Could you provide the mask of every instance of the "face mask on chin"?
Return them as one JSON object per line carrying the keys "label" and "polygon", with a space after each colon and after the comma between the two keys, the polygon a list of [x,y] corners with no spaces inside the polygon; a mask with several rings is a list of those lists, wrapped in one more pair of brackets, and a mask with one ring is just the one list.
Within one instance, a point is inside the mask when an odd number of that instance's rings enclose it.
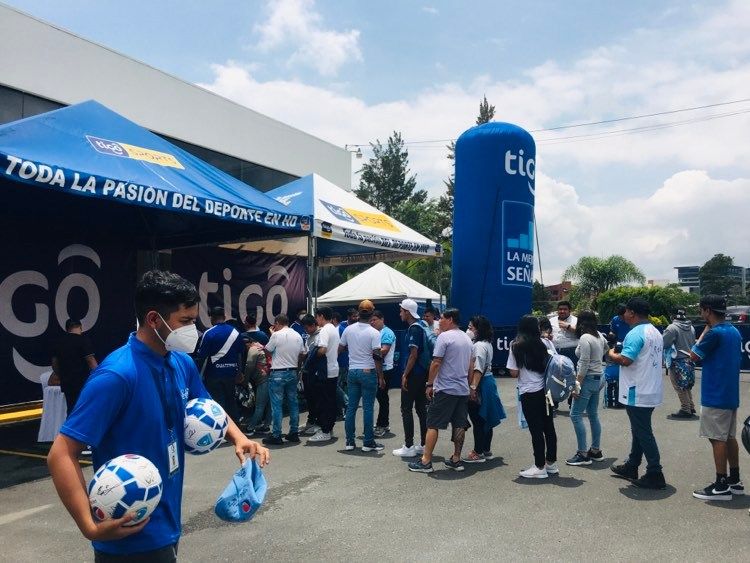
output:
{"label": "face mask on chin", "polygon": [[163,343],[165,347],[168,351],[181,351],[186,353],[190,353],[194,352],[199,338],[197,327],[193,324],[188,325],[175,329],[171,329],[164,319],[159,315],[165,326],[170,330],[170,334],[167,336],[166,340],[162,338],[158,331],[153,329],[157,336]]}

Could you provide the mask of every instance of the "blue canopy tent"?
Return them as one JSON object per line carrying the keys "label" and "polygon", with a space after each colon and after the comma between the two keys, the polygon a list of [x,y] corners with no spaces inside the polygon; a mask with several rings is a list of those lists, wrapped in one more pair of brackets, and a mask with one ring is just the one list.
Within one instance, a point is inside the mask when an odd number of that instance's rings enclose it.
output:
{"label": "blue canopy tent", "polygon": [[145,249],[161,249],[242,239],[277,237],[310,230],[311,218],[292,212],[271,198],[210,165],[94,101],[79,104],[0,126],[0,191],[3,201],[5,223],[0,228],[10,235],[31,237],[34,225],[43,226],[46,237],[58,229],[95,234],[98,240],[119,241]]}

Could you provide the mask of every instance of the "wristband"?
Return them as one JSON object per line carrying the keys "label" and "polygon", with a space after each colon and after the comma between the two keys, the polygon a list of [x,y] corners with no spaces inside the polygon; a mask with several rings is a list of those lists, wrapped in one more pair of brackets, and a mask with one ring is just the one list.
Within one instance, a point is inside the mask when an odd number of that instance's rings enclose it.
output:
{"label": "wristband", "polygon": [[430,383],[428,383],[427,382],[426,387],[433,387],[434,384]]}

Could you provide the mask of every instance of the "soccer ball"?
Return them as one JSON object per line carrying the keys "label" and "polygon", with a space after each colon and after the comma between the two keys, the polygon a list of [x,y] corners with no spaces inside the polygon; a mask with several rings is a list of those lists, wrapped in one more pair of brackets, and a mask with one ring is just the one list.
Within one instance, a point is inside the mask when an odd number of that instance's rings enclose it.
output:
{"label": "soccer ball", "polygon": [[89,500],[95,519],[99,521],[121,518],[128,514],[133,514],[133,519],[125,525],[130,526],[137,524],[153,512],[161,498],[163,488],[162,479],[156,466],[147,458],[133,454],[126,454],[117,457],[104,464],[97,470],[88,487]]}
{"label": "soccer ball", "polygon": [[228,424],[228,418],[223,408],[216,402],[210,399],[198,398],[187,402],[184,424],[184,435],[185,451],[195,455],[200,455],[210,452],[221,444],[225,435]]}

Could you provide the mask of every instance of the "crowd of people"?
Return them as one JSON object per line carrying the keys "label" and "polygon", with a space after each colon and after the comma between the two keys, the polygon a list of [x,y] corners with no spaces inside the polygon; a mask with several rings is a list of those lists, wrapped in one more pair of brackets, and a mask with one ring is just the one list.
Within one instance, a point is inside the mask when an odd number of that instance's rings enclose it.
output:
{"label": "crowd of people", "polygon": [[[286,315],[277,315],[268,335],[251,315],[242,324],[227,318],[221,307],[210,310],[212,325],[201,337],[197,331],[198,295],[193,285],[173,273],[154,271],[146,273],[136,289],[137,331],[98,367],[90,343],[82,334],[80,322],[70,319],[66,339],[55,347],[53,362],[58,380],[73,392],[69,415],[50,451],[48,462],[59,495],[84,535],[93,541],[97,561],[116,560],[120,555],[152,551],[165,560],[175,560],[179,533],[184,448],[178,437],[188,399],[210,396],[224,407],[230,419],[226,435],[241,462],[248,456],[267,464],[270,451],[247,436],[262,436],[266,447],[300,442],[302,434],[314,446],[333,442],[335,423],[344,417],[345,451],[380,452],[385,446],[375,440],[390,431],[388,383],[394,374],[397,349],[403,352],[400,396],[404,443],[392,455],[413,459],[407,470],[431,474],[439,432],[451,428],[452,453],[444,459],[445,468],[456,471],[492,459],[493,429],[507,417],[492,373],[493,331],[490,321],[480,314],[470,318],[464,331],[458,309],[422,311],[413,299],[403,299],[398,308],[405,331],[401,343],[381,312],[366,298],[341,321],[330,307],[299,311],[292,325]],[[534,462],[518,474],[522,479],[543,479],[559,472],[554,404],[546,390],[546,369],[551,353],[567,356],[574,364],[576,379],[570,414],[577,449],[564,463],[575,467],[603,461],[602,432],[598,411],[605,388],[605,406],[613,406],[613,397],[625,409],[630,423],[631,450],[624,462],[611,466],[612,473],[642,488],[659,489],[667,487],[651,416],[663,400],[662,367],[665,363],[681,406],[671,419],[697,417],[691,391],[696,361],[702,364],[700,435],[710,440],[717,474],[711,484],[692,493],[701,500],[729,500],[745,492],[740,478],[736,420],[739,405],[740,333],[725,320],[726,300],[712,294],[701,299],[699,309],[706,326],[698,340],[684,310],[678,309],[662,335],[649,320],[649,302],[634,297],[620,307],[607,335],[600,333],[595,313],[585,310],[573,316],[570,303],[561,302],[552,318],[521,317],[505,366],[517,382],[520,409],[531,438]],[[165,478],[164,497],[150,519],[129,527],[127,518],[98,522],[92,520],[81,470],[75,459],[91,444],[96,466],[120,454],[136,451],[152,460]],[[357,445],[356,413],[361,404],[363,441]],[[300,392],[307,405],[308,423],[300,427]],[[473,448],[464,455],[465,434],[472,428]],[[288,414],[287,432],[283,432],[284,413]],[[415,437],[414,413],[420,427]],[[645,457],[645,473],[638,473]]]}

